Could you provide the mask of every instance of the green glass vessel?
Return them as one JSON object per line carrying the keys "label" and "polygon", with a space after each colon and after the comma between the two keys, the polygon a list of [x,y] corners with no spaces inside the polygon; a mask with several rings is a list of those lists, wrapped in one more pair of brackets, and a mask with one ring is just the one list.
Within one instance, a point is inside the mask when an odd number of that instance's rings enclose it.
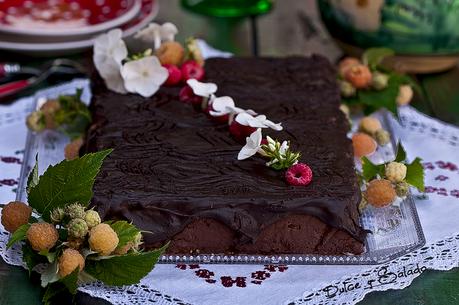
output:
{"label": "green glass vessel", "polygon": [[193,12],[204,15],[216,17],[233,18],[262,15],[270,11],[273,5],[273,1],[269,0],[182,0],[181,3],[183,7]]}

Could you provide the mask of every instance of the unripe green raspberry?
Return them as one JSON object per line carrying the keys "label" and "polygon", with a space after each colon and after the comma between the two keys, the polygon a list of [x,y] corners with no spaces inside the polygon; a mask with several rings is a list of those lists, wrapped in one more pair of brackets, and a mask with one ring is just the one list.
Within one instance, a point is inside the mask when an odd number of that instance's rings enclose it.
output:
{"label": "unripe green raspberry", "polygon": [[410,187],[409,184],[403,181],[398,183],[397,183],[395,188],[397,196],[401,197],[405,197],[408,195]]}
{"label": "unripe green raspberry", "polygon": [[387,179],[394,183],[402,182],[405,178],[407,169],[405,165],[401,163],[397,162],[392,162],[388,164],[387,163],[385,170],[385,175]]}
{"label": "unripe green raspberry", "polygon": [[101,220],[99,215],[97,211],[92,210],[88,210],[87,212],[86,210],[85,218],[84,218],[90,230],[93,226],[94,227],[101,223]]}
{"label": "unripe green raspberry", "polygon": [[383,146],[389,143],[391,138],[390,133],[387,131],[383,129],[378,129],[374,135],[375,140],[376,140],[379,145]]}
{"label": "unripe green raspberry", "polygon": [[28,115],[28,116],[26,120],[26,123],[29,129],[36,132],[39,132],[44,130],[46,126],[45,123],[45,119],[44,114],[40,111],[35,111]]}
{"label": "unripe green raspberry", "polygon": [[83,219],[85,218],[85,208],[81,205],[78,203],[74,203],[67,206],[66,205],[65,211],[68,216],[72,219],[78,219],[76,218]]}
{"label": "unripe green raspberry", "polygon": [[68,233],[70,237],[77,238],[84,238],[88,232],[88,226],[84,220],[79,218],[75,218],[70,221],[67,226]]}
{"label": "unripe green raspberry", "polygon": [[56,208],[51,212],[50,217],[53,223],[59,223],[64,219],[65,215],[65,211],[61,208]]}
{"label": "unripe green raspberry", "polygon": [[345,81],[339,81],[339,85],[341,94],[343,97],[349,97],[354,96],[356,92],[356,88],[349,82]]}
{"label": "unripe green raspberry", "polygon": [[378,90],[382,90],[386,88],[388,84],[389,77],[385,74],[377,71],[373,73],[372,78],[371,86],[375,89]]}

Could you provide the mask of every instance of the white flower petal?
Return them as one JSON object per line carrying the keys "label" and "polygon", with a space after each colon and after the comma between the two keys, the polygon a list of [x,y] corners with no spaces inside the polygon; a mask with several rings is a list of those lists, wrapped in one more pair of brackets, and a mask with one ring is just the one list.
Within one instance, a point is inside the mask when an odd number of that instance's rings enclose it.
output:
{"label": "white flower petal", "polygon": [[210,109],[209,114],[213,116],[221,116],[232,113],[235,106],[234,100],[231,97],[227,96],[222,96],[224,97],[219,97],[211,98],[212,111]]}
{"label": "white flower petal", "polygon": [[124,80],[125,87],[129,92],[138,93],[145,97],[151,96],[158,90],[160,85],[165,82],[168,76],[167,69],[161,66],[158,60],[155,56],[148,56],[138,60],[126,62],[121,69],[121,74]]}
{"label": "white flower petal", "polygon": [[195,95],[201,96],[204,97],[209,97],[217,91],[217,85],[213,83],[207,83],[199,82],[198,80],[194,79],[189,79],[188,81],[187,79],[187,84],[191,87]]}
{"label": "white flower petal", "polygon": [[104,80],[107,88],[115,92],[124,94],[128,92],[127,91],[124,85],[124,81],[120,73],[121,65],[111,58],[106,58],[103,60],[95,60],[96,66],[98,70],[100,75]]}
{"label": "white flower petal", "polygon": [[235,118],[236,122],[237,122],[242,125],[247,126],[259,128],[265,128],[266,126],[261,122],[257,119],[251,115],[245,112],[241,112],[243,113],[239,113]]}
{"label": "white flower petal", "polygon": [[259,128],[254,132],[250,135],[250,136],[246,138],[246,144],[240,151],[238,155],[238,160],[243,160],[248,158],[256,154],[258,151],[260,147],[262,139],[262,135],[261,128]]}
{"label": "white flower petal", "polygon": [[126,46],[122,38],[122,31],[119,29],[114,29],[105,34],[101,35],[95,39],[94,46],[94,55],[102,56],[104,55],[107,57],[113,58],[116,62],[120,63],[127,57],[128,53]]}
{"label": "white flower petal", "polygon": [[175,36],[178,32],[178,30],[176,26],[173,23],[167,22],[160,27],[160,32],[162,41],[174,41],[175,37]]}

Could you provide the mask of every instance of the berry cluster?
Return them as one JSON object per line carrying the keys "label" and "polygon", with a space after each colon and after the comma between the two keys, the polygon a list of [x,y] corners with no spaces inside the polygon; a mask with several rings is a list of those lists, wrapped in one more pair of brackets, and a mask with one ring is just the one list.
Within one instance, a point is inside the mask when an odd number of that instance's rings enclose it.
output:
{"label": "berry cluster", "polygon": [[354,150],[354,155],[359,158],[364,156],[368,156],[374,153],[377,147],[377,144],[384,146],[390,142],[390,133],[386,130],[382,128],[380,121],[376,118],[368,116],[363,118],[360,122],[358,132],[353,135],[352,139]]}

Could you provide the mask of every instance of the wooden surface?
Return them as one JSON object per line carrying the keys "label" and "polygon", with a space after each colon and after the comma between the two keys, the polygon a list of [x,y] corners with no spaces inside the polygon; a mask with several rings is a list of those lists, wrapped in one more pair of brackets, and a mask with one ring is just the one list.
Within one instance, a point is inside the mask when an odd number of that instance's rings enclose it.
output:
{"label": "wooden surface", "polygon": [[[307,55],[313,53],[323,54],[334,62],[341,56],[341,52],[328,36],[327,32],[322,26],[316,10],[315,1],[282,0],[277,2],[274,11],[258,20],[260,40],[260,54],[266,56]],[[251,49],[248,20],[242,20],[224,21],[193,15],[180,9],[178,0],[162,0],[158,21],[173,21],[180,30],[179,40],[192,36],[203,38],[215,47],[234,52],[239,55],[250,55]],[[390,305],[394,304],[421,305],[437,304],[442,305],[459,304],[459,272],[455,269],[449,272],[427,271],[415,280],[411,286],[403,290],[371,293],[359,304],[363,305]],[[459,68],[447,72],[431,75],[420,75],[416,76],[425,93],[426,99],[418,99],[412,104],[422,111],[444,121],[459,125]],[[29,280],[27,272],[21,268],[7,265],[0,261],[0,305],[28,305],[41,304],[40,288],[36,278],[32,284]],[[109,304],[99,299],[90,298],[86,295],[78,294],[74,301],[78,304],[92,304],[96,305]],[[21,60],[14,55],[0,54],[1,61],[8,59]],[[62,300],[62,304],[67,304],[71,300]]]}

